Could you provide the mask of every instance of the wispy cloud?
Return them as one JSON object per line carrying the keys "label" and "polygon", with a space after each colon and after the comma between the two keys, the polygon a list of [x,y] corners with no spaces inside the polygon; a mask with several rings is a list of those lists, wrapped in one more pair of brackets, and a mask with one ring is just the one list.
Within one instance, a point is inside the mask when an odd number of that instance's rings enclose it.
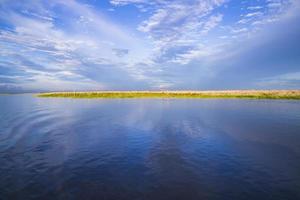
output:
{"label": "wispy cloud", "polygon": [[[14,67],[25,74],[33,80],[42,83],[44,79],[43,88],[49,88],[53,85],[58,85],[61,83],[67,87],[72,84],[63,83],[68,79],[84,84],[81,88],[85,88],[88,81],[91,87],[102,88],[110,83],[102,83],[100,79],[96,81],[85,75],[84,71],[86,66],[93,66],[98,68],[110,66],[117,68],[121,67],[123,72],[126,73],[127,67],[132,62],[137,62],[134,60],[121,65],[119,63],[124,61],[123,56],[128,54],[129,50],[121,47],[126,46],[130,46],[132,51],[138,54],[143,51],[143,47],[139,44],[139,40],[133,37],[131,33],[125,31],[121,27],[106,19],[98,12],[96,13],[92,7],[70,0],[65,2],[57,1],[53,1],[48,5],[41,5],[35,10],[30,12],[26,10],[26,3],[17,6],[25,9],[25,11],[19,12],[14,11],[15,3],[10,6],[5,4],[5,9],[0,12],[5,12],[5,15],[1,15],[1,19],[13,27],[9,30],[0,30],[0,41],[3,46],[2,52],[9,56],[5,59],[11,60],[15,63]],[[58,6],[68,11],[67,13],[56,14],[56,18],[64,18],[59,22],[67,24],[67,29],[56,24],[60,20],[52,18],[51,14],[45,18],[39,15],[47,9],[42,6],[52,7],[50,6]],[[24,64],[20,58],[27,58],[27,65]],[[71,21],[67,19],[72,15]]]}
{"label": "wispy cloud", "polygon": [[[291,16],[296,16],[299,5],[299,0],[269,0],[250,2],[243,2],[227,0],[156,0],[152,1],[140,0],[110,0],[107,7],[101,7],[90,0],[83,2],[74,0],[33,1],[29,2],[0,0],[0,78],[1,88],[14,88],[19,90],[20,86],[37,90],[43,88],[49,90],[68,89],[139,88],[177,88],[183,83],[199,84],[198,77],[205,79],[217,74],[220,60],[231,62],[232,55],[239,55],[241,50],[248,47],[238,48],[242,43],[251,46],[251,41],[263,41],[270,37],[273,33],[267,31],[272,24],[279,24]],[[261,32],[268,32],[267,36],[259,37]],[[132,17],[124,19],[124,13]]]}

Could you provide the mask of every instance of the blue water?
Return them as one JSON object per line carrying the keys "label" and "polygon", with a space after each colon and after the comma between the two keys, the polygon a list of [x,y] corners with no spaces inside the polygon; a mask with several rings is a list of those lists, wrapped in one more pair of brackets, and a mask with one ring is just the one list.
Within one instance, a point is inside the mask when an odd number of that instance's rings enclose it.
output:
{"label": "blue water", "polygon": [[52,98],[37,98],[30,95],[16,95],[12,96],[0,96],[0,199],[100,199],[125,200],[162,199],[166,200],[233,199],[279,199],[290,200],[300,199],[300,101],[278,100],[198,99],[66,99]]}

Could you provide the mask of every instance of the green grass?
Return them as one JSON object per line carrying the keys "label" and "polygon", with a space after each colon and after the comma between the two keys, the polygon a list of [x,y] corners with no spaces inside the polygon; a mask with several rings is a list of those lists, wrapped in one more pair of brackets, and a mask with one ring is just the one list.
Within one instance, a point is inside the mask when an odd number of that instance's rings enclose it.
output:
{"label": "green grass", "polygon": [[289,99],[300,100],[300,90],[232,90],[230,91],[106,91],[84,92],[59,92],[45,93],[41,93],[36,96],[40,97],[50,97],[73,98],[236,98],[259,99]]}

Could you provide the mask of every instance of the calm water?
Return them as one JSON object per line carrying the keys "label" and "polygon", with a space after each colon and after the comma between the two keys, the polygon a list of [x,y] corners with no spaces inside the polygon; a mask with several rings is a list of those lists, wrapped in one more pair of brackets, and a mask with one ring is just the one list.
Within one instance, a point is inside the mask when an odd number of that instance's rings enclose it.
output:
{"label": "calm water", "polygon": [[29,95],[18,95],[14,96],[0,96],[0,199],[109,199],[116,200],[171,199],[198,199],[285,199],[300,199],[300,101],[264,100],[245,100],[179,99],[175,100],[141,99],[102,100],[70,99],[46,99],[36,98]]}

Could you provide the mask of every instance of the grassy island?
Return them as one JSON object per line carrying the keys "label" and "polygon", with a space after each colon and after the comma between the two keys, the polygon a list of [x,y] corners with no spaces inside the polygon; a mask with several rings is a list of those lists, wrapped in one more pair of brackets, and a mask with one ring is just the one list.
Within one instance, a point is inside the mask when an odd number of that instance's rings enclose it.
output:
{"label": "grassy island", "polygon": [[60,92],[42,93],[38,94],[38,97],[51,97],[74,98],[236,98],[259,99],[289,99],[300,100],[300,90],[229,90],[225,91],[102,91],[80,92]]}

